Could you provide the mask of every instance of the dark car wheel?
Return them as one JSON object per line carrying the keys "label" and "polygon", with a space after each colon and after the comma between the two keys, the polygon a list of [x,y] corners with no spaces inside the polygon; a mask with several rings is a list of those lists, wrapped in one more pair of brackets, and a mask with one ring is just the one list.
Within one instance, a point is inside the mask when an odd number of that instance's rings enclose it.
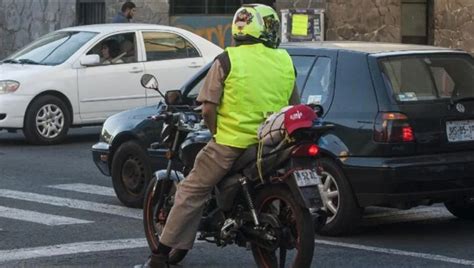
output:
{"label": "dark car wheel", "polygon": [[128,141],[119,146],[113,157],[111,170],[113,186],[116,194],[119,199],[125,206],[135,208],[141,208],[143,205],[144,195],[147,185],[151,178],[151,170],[147,155],[144,149],[135,141]]}
{"label": "dark car wheel", "polygon": [[47,145],[60,143],[66,136],[71,122],[70,113],[62,100],[54,96],[46,95],[38,98],[33,101],[26,112],[23,131],[27,141],[32,144]]}
{"label": "dark car wheel", "polygon": [[320,163],[321,163],[323,169],[322,176],[322,185],[320,190],[324,205],[328,214],[326,223],[319,232],[319,234],[333,236],[351,233],[357,226],[361,218],[362,210],[358,205],[352,191],[351,187],[344,174],[337,164],[328,159],[321,159]]}
{"label": "dark car wheel", "polygon": [[473,220],[474,220],[474,198],[466,198],[466,199],[450,201],[449,202],[445,202],[445,206],[448,210],[451,213],[455,216],[462,219]]}

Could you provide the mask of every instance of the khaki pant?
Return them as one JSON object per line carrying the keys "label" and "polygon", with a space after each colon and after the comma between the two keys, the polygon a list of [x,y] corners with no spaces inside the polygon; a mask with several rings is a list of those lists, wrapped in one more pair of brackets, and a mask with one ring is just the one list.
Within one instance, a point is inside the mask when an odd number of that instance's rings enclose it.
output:
{"label": "khaki pant", "polygon": [[216,184],[228,173],[236,159],[243,153],[243,149],[220,145],[211,140],[198,154],[195,161],[194,167],[187,177],[178,186],[175,198],[174,205],[171,210],[162,234],[160,238],[160,242],[167,246],[177,249],[191,249],[193,245],[197,231],[199,223],[201,219],[204,205],[213,189]]}

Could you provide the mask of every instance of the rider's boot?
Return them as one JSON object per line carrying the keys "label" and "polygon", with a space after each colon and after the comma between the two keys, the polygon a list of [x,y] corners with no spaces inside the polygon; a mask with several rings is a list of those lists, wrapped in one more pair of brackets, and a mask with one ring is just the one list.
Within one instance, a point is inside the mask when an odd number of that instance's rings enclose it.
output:
{"label": "rider's boot", "polygon": [[169,256],[164,254],[158,253],[152,253],[152,254],[149,259],[149,266],[147,267],[154,268],[169,268],[168,257]]}

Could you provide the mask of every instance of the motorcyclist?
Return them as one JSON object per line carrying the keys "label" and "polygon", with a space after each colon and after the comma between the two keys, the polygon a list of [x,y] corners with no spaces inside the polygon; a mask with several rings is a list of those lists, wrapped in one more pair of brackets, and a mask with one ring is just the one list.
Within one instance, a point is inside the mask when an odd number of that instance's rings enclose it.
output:
{"label": "motorcyclist", "polygon": [[280,41],[279,34],[279,21],[277,13],[269,6],[258,4],[247,4],[238,9],[233,17],[232,34],[237,46],[227,48],[225,52],[218,56],[209,71],[197,100],[203,103],[202,112],[205,123],[213,135],[213,139],[197,155],[193,169],[186,178],[178,186],[174,202],[161,236],[157,252],[153,252],[148,262],[149,267],[167,267],[168,254],[173,249],[192,249],[205,202],[214,187],[226,174],[244,150],[257,142],[257,130],[268,114],[278,111],[284,106],[300,103],[295,81],[295,71],[291,58],[285,50],[277,49]]}

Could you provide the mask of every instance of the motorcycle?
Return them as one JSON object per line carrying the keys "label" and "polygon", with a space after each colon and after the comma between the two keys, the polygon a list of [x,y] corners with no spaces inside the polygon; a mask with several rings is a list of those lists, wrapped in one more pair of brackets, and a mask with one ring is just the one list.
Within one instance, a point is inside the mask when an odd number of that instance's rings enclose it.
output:
{"label": "motorcycle", "polygon": [[[263,153],[257,162],[257,146],[249,147],[234,164],[231,171],[217,185],[205,205],[204,211],[199,227],[197,239],[216,244],[220,247],[234,244],[251,250],[256,263],[260,267],[283,267],[290,262],[292,267],[310,267],[313,257],[315,232],[327,221],[318,187],[321,183],[318,162],[319,147],[315,144],[320,135],[332,127],[317,121],[313,126],[295,131],[290,141],[284,140],[275,147],[262,147]],[[146,74],[141,78],[142,86],[160,92],[166,103],[166,109],[158,115],[152,117],[151,120],[164,120],[166,126],[162,132],[162,143],[152,144],[149,153],[163,153],[168,160],[167,170],[157,170],[145,193],[143,215],[146,239],[151,250],[156,252],[162,231],[174,201],[174,195],[179,184],[192,169],[196,156],[213,136],[201,122],[201,116],[192,106],[183,104],[180,91],[169,91],[164,95],[159,91],[157,79],[153,76]],[[181,249],[173,249],[169,256],[169,264],[176,264],[184,259],[188,251]],[[317,110],[321,116],[322,107],[317,106]]]}

